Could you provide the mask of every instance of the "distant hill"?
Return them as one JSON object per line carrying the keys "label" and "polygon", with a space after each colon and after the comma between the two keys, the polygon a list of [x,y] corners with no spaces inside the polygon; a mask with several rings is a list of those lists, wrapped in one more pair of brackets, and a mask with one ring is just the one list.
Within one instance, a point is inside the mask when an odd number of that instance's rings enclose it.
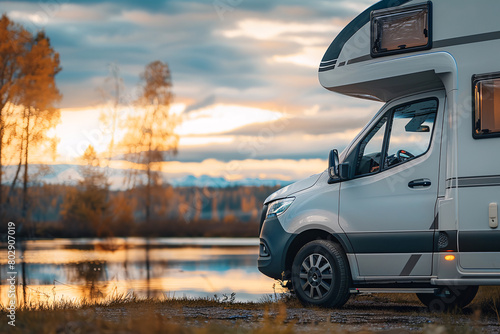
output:
{"label": "distant hill", "polygon": [[205,175],[198,177],[191,175],[187,175],[187,176],[176,178],[171,179],[168,181],[172,186],[177,187],[207,187],[222,188],[234,186],[262,186],[262,185],[271,187],[278,186],[285,186],[293,182],[287,181],[272,179],[245,178],[240,180],[230,181],[222,177],[213,177]]}
{"label": "distant hill", "polygon": [[[201,187],[224,188],[236,186],[266,186],[270,187],[281,186],[286,186],[294,181],[271,179],[246,178],[238,180],[228,180],[223,177],[214,177],[206,175],[196,176],[190,174],[172,178],[170,174],[163,172],[162,177],[163,182],[170,184],[174,187]],[[42,184],[52,184],[75,185],[83,179],[80,170],[80,166],[71,164],[45,165],[35,165],[31,165],[29,170],[31,182]],[[124,169],[103,168],[108,174],[108,178],[111,190],[124,190],[128,187],[126,182],[127,178],[128,170]],[[4,169],[5,174],[3,180],[3,184],[10,184],[14,178],[17,166],[5,166]],[[141,174],[140,178],[145,180]]]}

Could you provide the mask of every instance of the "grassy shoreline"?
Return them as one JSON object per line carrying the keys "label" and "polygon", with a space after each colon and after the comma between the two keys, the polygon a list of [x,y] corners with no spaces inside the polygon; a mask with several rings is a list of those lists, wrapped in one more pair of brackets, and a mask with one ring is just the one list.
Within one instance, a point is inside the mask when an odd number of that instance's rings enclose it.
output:
{"label": "grassy shoreline", "polygon": [[474,333],[500,331],[496,297],[497,288],[492,291],[482,289],[477,301],[463,312],[448,314],[437,314],[428,312],[412,295],[380,295],[358,296],[354,298],[342,309],[323,309],[301,306],[296,299],[286,295],[276,295],[260,302],[234,302],[234,296],[203,298],[139,298],[129,295],[116,296],[102,301],[64,301],[51,304],[32,304],[16,310],[16,327],[7,325],[6,308],[2,305],[0,312],[3,320],[0,324],[0,332],[5,333],[172,333],[200,334],[225,333],[231,334],[272,333],[402,333],[413,332],[442,334],[447,333]]}

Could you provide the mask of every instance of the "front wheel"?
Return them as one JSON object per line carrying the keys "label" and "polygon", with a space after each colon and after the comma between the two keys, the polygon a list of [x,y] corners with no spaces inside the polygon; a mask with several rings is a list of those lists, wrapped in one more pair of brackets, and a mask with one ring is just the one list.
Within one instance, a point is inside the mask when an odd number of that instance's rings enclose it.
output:
{"label": "front wheel", "polygon": [[461,309],[467,306],[473,300],[476,295],[478,290],[478,286],[450,286],[440,289],[436,294],[431,294],[417,293],[417,296],[422,303],[428,307],[430,311],[437,312],[446,312],[455,309]]}
{"label": "front wheel", "polygon": [[337,244],[331,241],[323,240],[316,240],[308,243],[302,247],[295,257],[292,267],[292,284],[296,295],[302,304],[324,307],[341,307],[346,303],[350,296],[349,289],[351,282],[350,273],[346,256],[341,247]]}

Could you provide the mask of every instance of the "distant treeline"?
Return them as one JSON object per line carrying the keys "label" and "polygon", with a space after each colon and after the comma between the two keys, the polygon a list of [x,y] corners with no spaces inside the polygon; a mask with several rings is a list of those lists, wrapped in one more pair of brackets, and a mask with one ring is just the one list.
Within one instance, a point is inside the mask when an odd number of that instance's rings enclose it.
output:
{"label": "distant treeline", "polygon": [[9,203],[5,213],[9,220],[16,221],[18,228],[18,235],[33,238],[74,237],[150,236],[159,237],[257,237],[259,220],[263,202],[267,196],[278,189],[278,187],[240,187],[216,188],[200,188],[196,187],[174,188],[170,186],[156,186],[151,190],[149,223],[145,217],[144,203],[145,199],[145,191],[139,187],[125,191],[111,191],[100,188],[60,185],[34,185],[29,188],[29,211],[26,218],[22,218],[22,188],[16,189],[10,194]]}

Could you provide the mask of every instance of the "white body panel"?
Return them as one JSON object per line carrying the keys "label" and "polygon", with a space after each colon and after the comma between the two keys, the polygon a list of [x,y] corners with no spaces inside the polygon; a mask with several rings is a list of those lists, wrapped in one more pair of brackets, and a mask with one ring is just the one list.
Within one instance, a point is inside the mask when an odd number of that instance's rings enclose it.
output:
{"label": "white body panel", "polygon": [[[399,97],[441,87],[446,93],[448,101],[444,111],[446,115],[441,138],[443,143],[437,166],[435,160],[428,164],[415,161],[414,165],[400,166],[408,173],[440,175],[435,207],[427,202],[425,211],[418,214],[423,220],[416,217],[400,228],[413,227],[417,232],[434,214],[440,216],[435,235],[442,231],[452,231],[457,245],[457,256],[452,271],[449,263],[443,263],[438,255],[429,276],[433,275],[440,279],[459,279],[468,275],[500,274],[500,247],[486,247],[497,240],[500,246],[500,234],[496,234],[498,227],[490,228],[489,205],[500,203],[500,176],[500,138],[475,139],[472,135],[472,76],[500,71],[497,56],[500,52],[500,25],[497,15],[500,10],[500,2],[491,0],[481,2],[449,0],[434,0],[432,4],[433,49],[375,58],[370,57],[370,23],[365,23],[342,47],[334,68],[319,72],[320,83],[327,89],[347,95],[390,101]],[[387,191],[387,184],[396,180],[399,174],[395,173],[384,182],[385,176],[379,175],[359,180],[349,180],[341,185],[340,224],[346,234],[360,231],[378,233],[389,228],[390,222],[381,223],[374,227],[362,222],[370,216],[381,217],[391,205],[395,214],[400,215],[411,198],[402,192],[392,197],[376,195]],[[368,266],[378,255],[356,254],[360,275],[388,271],[387,267],[381,270],[375,265]],[[404,259],[401,255],[391,255],[391,260],[400,265],[396,258]],[[412,6],[420,1],[408,1],[401,6]],[[324,58],[322,64],[332,64],[332,60]],[[364,209],[359,211],[351,207],[356,205]],[[479,178],[475,185],[471,178]],[[346,215],[344,207],[352,213]],[[381,254],[380,259],[389,258]],[[375,261],[383,266],[383,261]],[[363,257],[371,259],[364,262]]]}
{"label": "white body panel", "polygon": [[[281,190],[269,197],[266,203],[285,197],[295,197],[295,201],[278,219],[285,232],[295,236],[309,230],[326,231],[341,240],[349,261],[353,281],[357,283],[408,283],[422,282],[435,285],[500,285],[500,229],[491,208],[500,206],[500,137],[482,138],[478,139],[473,137],[473,76],[500,72],[500,21],[497,16],[500,11],[500,1],[432,0],[432,49],[375,57],[370,54],[370,22],[347,27],[339,36],[346,32],[350,38],[335,40],[327,51],[320,67],[319,80],[325,88],[340,94],[388,102],[340,156],[340,164],[352,163],[352,157],[362,159],[356,152],[384,113],[395,106],[429,97],[437,97],[439,104],[429,149],[425,154],[369,175],[352,176],[331,183],[327,172]],[[411,188],[408,183],[418,179],[429,180],[430,186],[422,188]],[[400,0],[402,7],[423,3],[419,1]],[[362,14],[350,23],[363,22]],[[445,260],[445,255],[453,255],[455,259]],[[388,138],[382,148],[387,152]],[[415,240],[422,240],[420,246]]]}

